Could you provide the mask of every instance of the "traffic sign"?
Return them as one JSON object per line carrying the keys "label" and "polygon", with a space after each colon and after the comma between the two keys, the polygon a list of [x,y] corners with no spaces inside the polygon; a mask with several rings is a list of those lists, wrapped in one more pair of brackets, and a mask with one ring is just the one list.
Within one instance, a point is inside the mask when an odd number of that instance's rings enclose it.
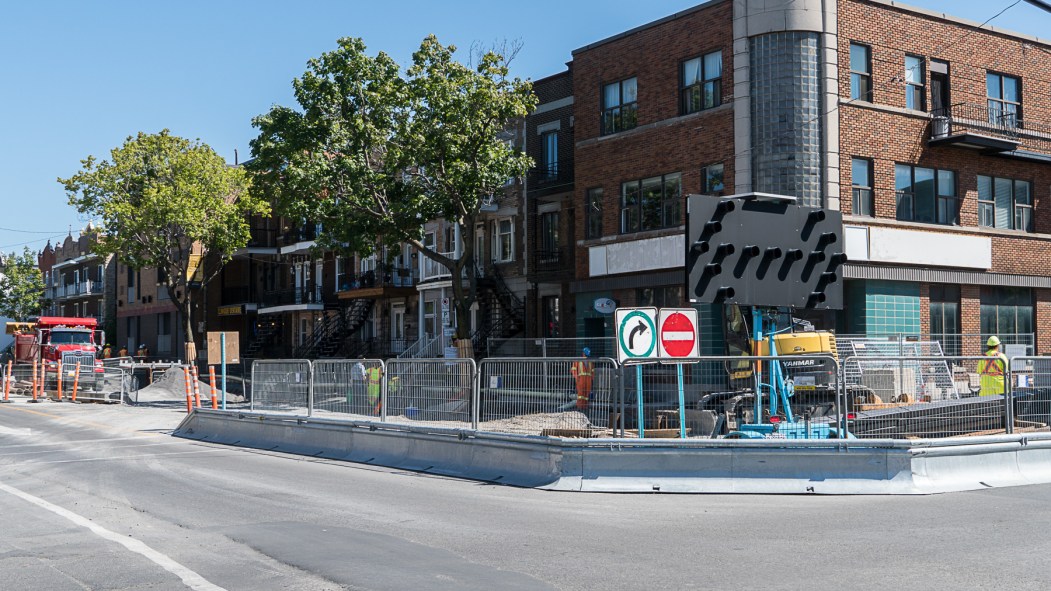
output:
{"label": "traffic sign", "polygon": [[659,358],[684,359],[697,358],[699,349],[697,309],[660,308],[658,316],[659,350]]}
{"label": "traffic sign", "polygon": [[658,356],[656,344],[657,339],[656,328],[657,309],[650,307],[645,308],[619,308],[615,310],[616,339],[618,346],[618,359],[620,363],[645,362],[649,360],[655,360]]}

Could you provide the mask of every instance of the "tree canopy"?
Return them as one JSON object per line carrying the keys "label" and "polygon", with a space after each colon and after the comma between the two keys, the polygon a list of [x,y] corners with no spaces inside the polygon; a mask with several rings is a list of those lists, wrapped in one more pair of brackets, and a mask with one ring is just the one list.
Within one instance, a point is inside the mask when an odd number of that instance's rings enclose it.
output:
{"label": "tree canopy", "polygon": [[537,103],[529,82],[509,77],[508,59],[496,51],[480,52],[473,67],[454,60],[455,46],[442,46],[433,35],[424,39],[406,71],[384,52],[370,57],[361,38],[341,38],[336,49],[309,61],[307,71],[293,82],[298,109],[278,105],[252,121],[261,133],[251,143],[254,159],[247,165],[255,174],[254,183],[288,216],[322,223],[323,232],[318,240],[321,245],[369,255],[379,243],[406,243],[450,269],[455,278],[466,269],[468,287],[453,281],[462,338],[467,336],[463,323],[475,296],[474,241],[464,239],[462,257],[454,260],[423,244],[423,224],[438,218],[460,225],[461,236],[471,236],[483,199],[502,191],[508,179],[523,176],[532,161],[504,139],[509,125],[528,114]]}
{"label": "tree canopy", "polygon": [[0,279],[0,315],[11,318],[16,321],[25,321],[32,316],[39,315],[44,294],[45,286],[42,274],[38,268],[34,255],[27,246],[20,256],[12,252],[4,258],[4,263]]}
{"label": "tree canopy", "polygon": [[184,335],[189,346],[194,344],[190,313],[191,292],[188,285],[205,256],[220,263],[199,278],[203,283],[211,278],[236,250],[247,244],[249,237],[248,217],[252,214],[266,214],[269,210],[266,203],[251,197],[249,178],[243,169],[231,167],[207,145],[175,136],[164,130],[156,134],[139,133],[111,151],[109,160],[98,160],[93,155],[82,161],[83,169],[68,179],[57,179],[65,186],[71,206],[101,223],[99,237],[94,250],[100,254],[114,254],[121,262],[136,269],[156,268],[172,301],[182,311]]}

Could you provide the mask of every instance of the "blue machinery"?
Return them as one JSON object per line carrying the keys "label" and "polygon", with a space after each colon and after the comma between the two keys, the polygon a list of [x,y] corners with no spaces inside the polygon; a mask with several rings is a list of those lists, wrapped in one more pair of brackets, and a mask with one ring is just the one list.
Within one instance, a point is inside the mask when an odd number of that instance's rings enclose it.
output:
{"label": "blue machinery", "polygon": [[[825,422],[812,423],[808,416],[803,422],[798,422],[792,411],[790,400],[794,394],[794,384],[792,379],[785,373],[780,360],[754,361],[755,401],[753,423],[739,424],[736,431],[729,434],[730,437],[756,439],[773,436],[778,436],[790,439],[826,439],[836,436],[837,431]],[[778,357],[774,335],[791,330],[791,326],[778,330],[776,326],[776,310],[770,311],[768,323],[758,307],[752,306],[752,323],[753,343],[758,344],[766,338],[770,357]],[[768,395],[769,420],[764,423],[762,403],[764,393]],[[778,413],[783,408],[783,421]],[[768,369],[764,373],[764,365]]]}

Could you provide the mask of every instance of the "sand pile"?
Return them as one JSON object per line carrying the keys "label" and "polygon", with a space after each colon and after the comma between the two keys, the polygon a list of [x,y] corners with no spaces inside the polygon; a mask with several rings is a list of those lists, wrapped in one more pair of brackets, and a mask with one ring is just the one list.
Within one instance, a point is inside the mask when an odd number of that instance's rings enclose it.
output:
{"label": "sand pile", "polygon": [[[137,394],[132,394],[131,398],[137,402],[186,401],[186,383],[182,368],[174,368],[161,374],[157,374],[152,384],[139,389]],[[198,385],[202,401],[211,399],[211,387],[209,383],[203,380],[199,380]],[[244,396],[227,392],[226,398],[227,402],[244,402]],[[222,392],[219,386],[220,381],[217,377],[217,398],[222,400]]]}

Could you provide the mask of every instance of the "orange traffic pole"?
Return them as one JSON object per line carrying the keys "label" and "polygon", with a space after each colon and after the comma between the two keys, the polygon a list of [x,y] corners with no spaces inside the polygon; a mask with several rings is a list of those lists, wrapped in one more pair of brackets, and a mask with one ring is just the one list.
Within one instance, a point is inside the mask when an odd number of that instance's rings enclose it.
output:
{"label": "orange traffic pole", "polygon": [[79,382],[79,376],[81,367],[79,361],[78,361],[75,368],[73,388],[72,393],[71,400],[75,403],[77,399],[77,394]]}
{"label": "orange traffic pole", "polygon": [[57,364],[57,380],[56,384],[57,388],[57,400],[61,402],[62,400],[62,383],[63,365],[60,360]]}
{"label": "orange traffic pole", "polygon": [[192,366],[193,388],[194,399],[196,408],[201,408],[200,400],[200,396],[199,375],[196,364]]}
{"label": "orange traffic pole", "polygon": [[192,390],[190,382],[191,378],[189,370],[190,369],[184,368],[185,385],[187,412],[189,414],[193,412]]}
{"label": "orange traffic pole", "polygon": [[[13,378],[13,361],[9,359],[7,370],[7,379],[4,386],[4,401],[7,402],[9,401],[9,396],[10,384]],[[213,396],[213,402],[214,400],[214,394]],[[213,391],[214,393],[214,386]]]}
{"label": "orange traffic pole", "polygon": [[218,408],[216,385],[215,370],[214,366],[209,366],[209,370],[211,393],[211,405],[213,410]]}
{"label": "orange traffic pole", "polygon": [[32,381],[32,393],[33,401],[36,402],[37,400],[37,360],[35,359],[33,360]]}

